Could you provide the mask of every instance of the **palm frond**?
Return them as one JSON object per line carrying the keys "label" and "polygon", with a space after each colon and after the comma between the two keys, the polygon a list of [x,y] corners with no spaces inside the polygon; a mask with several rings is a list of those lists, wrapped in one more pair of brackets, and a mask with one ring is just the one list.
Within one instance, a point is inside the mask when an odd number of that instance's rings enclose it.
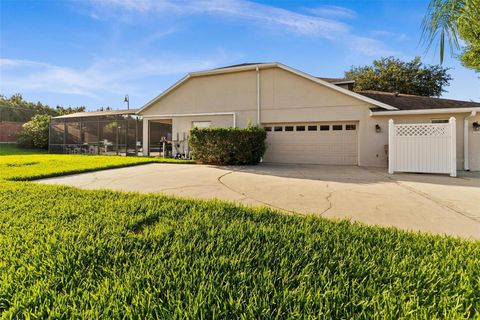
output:
{"label": "palm frond", "polygon": [[439,39],[440,63],[443,63],[445,50],[446,39],[447,39],[450,52],[453,56],[454,51],[460,47],[458,39],[457,20],[464,8],[464,0],[431,0],[428,6],[426,14],[422,22],[422,33],[421,40],[426,46],[426,51],[430,50],[431,47],[435,40]]}

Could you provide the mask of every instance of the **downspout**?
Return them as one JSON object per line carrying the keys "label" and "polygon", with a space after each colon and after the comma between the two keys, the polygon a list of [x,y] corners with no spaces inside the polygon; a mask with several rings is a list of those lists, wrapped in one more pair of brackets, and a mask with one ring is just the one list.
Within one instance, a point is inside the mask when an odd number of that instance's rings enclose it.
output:
{"label": "downspout", "polygon": [[257,126],[259,126],[261,125],[260,106],[260,71],[258,67],[256,67],[257,79]]}
{"label": "downspout", "polygon": [[465,171],[469,171],[469,122],[468,118],[475,117],[476,115],[476,111],[472,111],[470,115],[466,116],[464,120],[464,169]]}

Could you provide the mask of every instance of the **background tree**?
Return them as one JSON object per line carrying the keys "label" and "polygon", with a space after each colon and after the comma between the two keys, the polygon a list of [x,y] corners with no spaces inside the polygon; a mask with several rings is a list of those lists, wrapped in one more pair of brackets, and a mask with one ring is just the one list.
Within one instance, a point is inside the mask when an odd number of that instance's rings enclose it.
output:
{"label": "background tree", "polygon": [[0,95],[0,121],[9,121],[26,122],[23,126],[23,128],[18,137],[17,141],[18,145],[28,148],[47,148],[48,144],[49,124],[51,117],[63,115],[78,112],[82,112],[86,109],[84,106],[76,107],[65,107],[58,105],[55,107],[51,107],[40,102],[36,103],[25,101],[21,94],[13,94],[10,98]]}
{"label": "background tree", "polygon": [[21,94],[18,93],[13,95],[8,98],[4,95],[0,95],[0,106],[10,108],[14,113],[16,109],[21,110],[30,111],[31,114],[47,114],[51,116],[56,116],[78,112],[82,112],[86,110],[85,106],[73,107],[66,107],[58,105],[55,107],[50,107],[49,105],[45,105],[40,102],[35,103],[26,101],[23,98]]}
{"label": "background tree", "polygon": [[449,86],[449,81],[453,78],[447,73],[449,69],[436,65],[424,65],[418,56],[407,63],[393,57],[388,57],[376,60],[370,65],[359,67],[351,67],[350,70],[345,72],[345,78],[355,80],[354,91],[372,90],[390,92],[397,92],[407,94],[438,97],[445,91],[444,87]]}
{"label": "background tree", "polygon": [[37,148],[44,149],[48,148],[49,123],[50,123],[51,116],[47,114],[38,114],[33,116],[29,122],[23,124],[23,128],[19,135],[17,139],[17,144],[23,147],[28,148]]}
{"label": "background tree", "polygon": [[[427,12],[422,23],[422,38],[427,44],[428,50],[434,42],[438,40],[440,63],[443,63],[446,43],[447,42],[452,56],[456,50],[460,50],[460,59],[463,65],[480,72],[480,0],[431,0],[428,7]],[[459,39],[463,40],[464,44],[459,45]]]}

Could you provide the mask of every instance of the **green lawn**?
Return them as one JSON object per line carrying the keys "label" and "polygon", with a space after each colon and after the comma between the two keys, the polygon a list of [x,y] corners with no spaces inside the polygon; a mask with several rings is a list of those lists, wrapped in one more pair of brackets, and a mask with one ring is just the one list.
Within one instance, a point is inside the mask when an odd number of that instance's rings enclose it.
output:
{"label": "green lawn", "polygon": [[151,163],[194,163],[190,160],[180,160],[165,158],[143,157],[102,156],[76,155],[57,155],[42,154],[38,155],[26,155],[4,156],[0,157],[0,179],[15,180],[29,180],[47,177],[90,171],[98,169],[104,169]]}
{"label": "green lawn", "polygon": [[49,154],[44,150],[19,148],[14,145],[0,144],[0,180],[31,180],[48,177],[84,172],[101,169],[105,169],[129,166],[150,163],[175,163],[194,164],[193,160],[179,160],[167,158],[145,157],[100,156],[86,155],[69,155]]}
{"label": "green lawn", "polygon": [[319,218],[287,215],[268,209],[252,209],[221,202],[188,200],[158,195],[144,195],[106,191],[89,191],[63,186],[39,185],[31,182],[9,181],[4,179],[24,179],[113,166],[132,165],[135,158],[45,155],[31,156],[2,157],[0,167],[2,178],[0,182],[0,315],[5,318],[180,318],[256,319],[317,318],[397,319],[402,318],[480,318],[480,243],[367,226],[346,222],[336,222]]}
{"label": "green lawn", "polygon": [[26,149],[17,147],[15,144],[4,144],[0,143],[0,156],[9,155],[14,155],[35,154],[44,154],[48,153],[47,150],[33,149]]}

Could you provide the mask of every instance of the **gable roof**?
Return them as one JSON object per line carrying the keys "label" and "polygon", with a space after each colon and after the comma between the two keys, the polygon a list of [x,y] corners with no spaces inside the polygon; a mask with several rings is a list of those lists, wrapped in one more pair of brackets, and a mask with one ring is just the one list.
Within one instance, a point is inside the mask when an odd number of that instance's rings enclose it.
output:
{"label": "gable roof", "polygon": [[[480,103],[448,99],[436,98],[421,96],[394,93],[370,90],[357,92],[362,95],[376,100],[392,106],[400,110],[423,110],[440,109],[463,108],[480,108]],[[386,111],[384,109],[380,109],[376,108],[371,111],[378,112]]]}
{"label": "gable roof", "polygon": [[137,111],[138,114],[147,109],[157,101],[171,92],[191,78],[209,75],[222,74],[243,71],[272,68],[276,67],[295,74],[299,76],[344,94],[375,106],[382,109],[389,110],[397,110],[397,108],[382,102],[340,87],[321,78],[318,78],[303,72],[274,61],[273,63],[257,63],[251,64],[247,63],[219,68],[210,70],[195,72],[191,72],[156,97],[150,101]]}

